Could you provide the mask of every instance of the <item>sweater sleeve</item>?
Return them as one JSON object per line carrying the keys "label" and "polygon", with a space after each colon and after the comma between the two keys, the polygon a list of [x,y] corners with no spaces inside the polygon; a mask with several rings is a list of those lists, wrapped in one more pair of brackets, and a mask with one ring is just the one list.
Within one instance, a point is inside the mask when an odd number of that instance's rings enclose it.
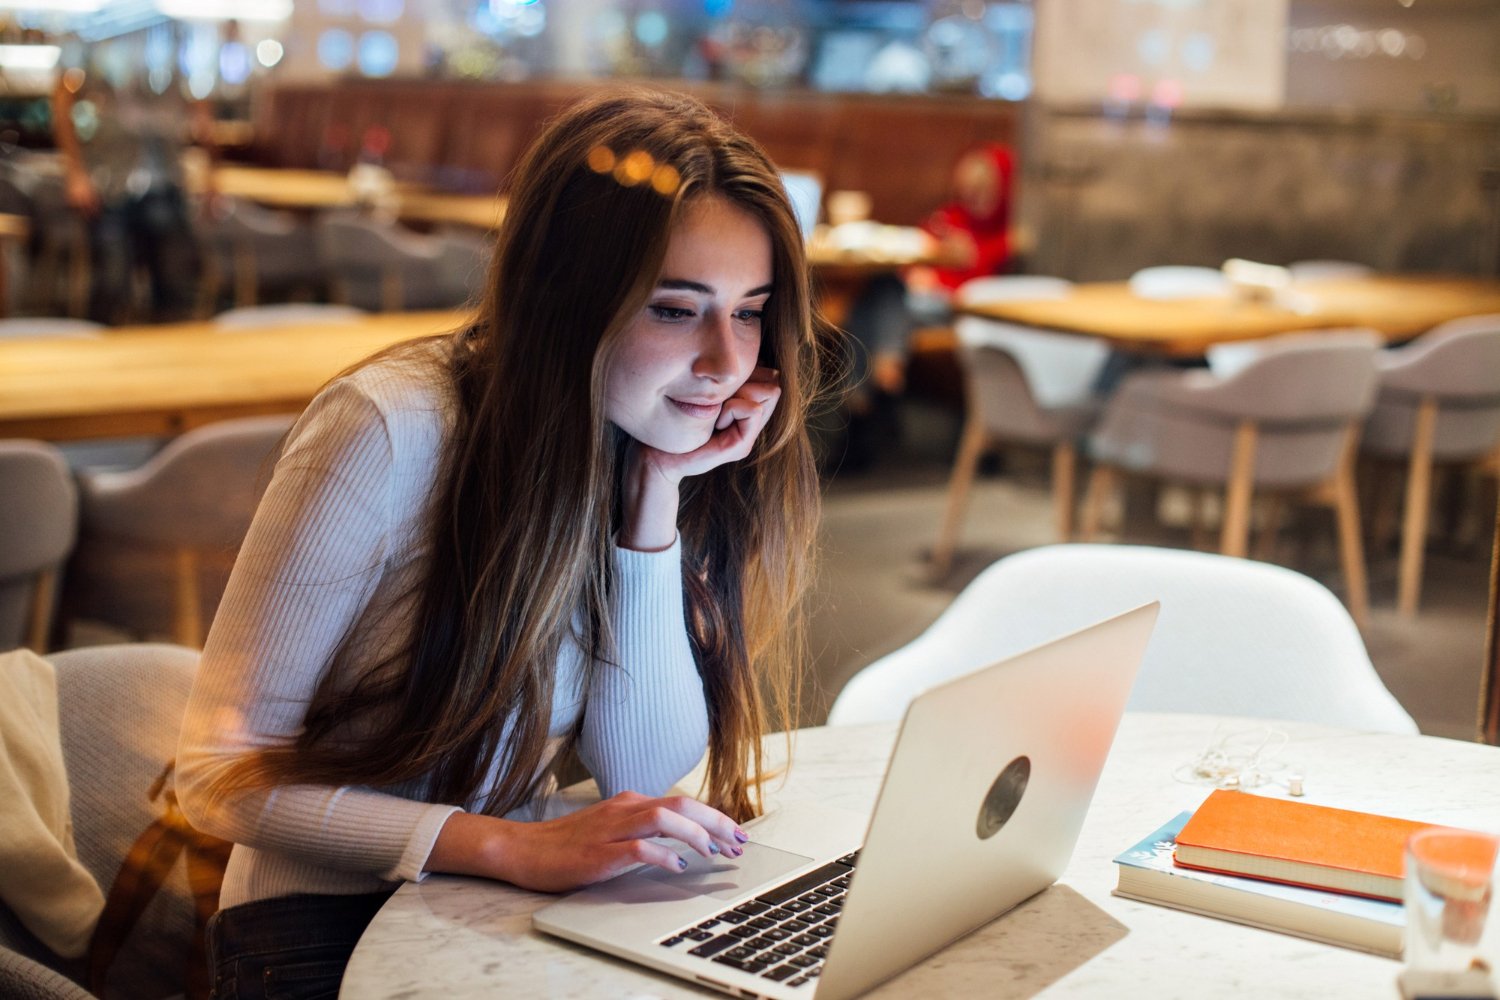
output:
{"label": "sweater sleeve", "polygon": [[579,746],[580,758],[594,776],[604,798],[629,789],[650,796],[662,795],[698,763],[706,749],[708,733],[707,708],[702,684],[689,644],[685,623],[680,540],[664,552],[645,552],[615,548],[615,593],[611,610],[619,662],[596,664],[589,688]]}
{"label": "sweater sleeve", "polygon": [[346,380],[329,388],[315,400],[294,429],[243,544],[207,642],[187,710],[179,748],[176,782],[181,805],[192,824],[217,836],[261,850],[281,852],[336,868],[392,879],[418,879],[444,820],[457,810],[358,787],[285,786],[215,795],[232,765],[256,749],[284,744],[300,730],[311,697],[344,641],[360,621],[381,578],[392,533],[393,451],[383,415],[367,395]]}

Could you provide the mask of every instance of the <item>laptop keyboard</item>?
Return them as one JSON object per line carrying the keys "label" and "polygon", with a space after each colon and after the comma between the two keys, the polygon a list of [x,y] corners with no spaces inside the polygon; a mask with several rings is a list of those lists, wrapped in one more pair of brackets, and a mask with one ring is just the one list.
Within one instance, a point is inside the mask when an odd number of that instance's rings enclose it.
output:
{"label": "laptop keyboard", "polygon": [[842,909],[844,898],[859,852],[854,852],[787,882],[697,924],[660,940],[659,946],[683,950],[687,954],[793,986],[802,986],[819,976]]}

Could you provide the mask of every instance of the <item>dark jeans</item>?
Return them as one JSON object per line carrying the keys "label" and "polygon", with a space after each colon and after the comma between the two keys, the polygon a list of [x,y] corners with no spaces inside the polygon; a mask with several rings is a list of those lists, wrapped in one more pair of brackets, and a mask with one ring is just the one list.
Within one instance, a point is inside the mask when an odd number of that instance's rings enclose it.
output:
{"label": "dark jeans", "polygon": [[207,935],[209,971],[213,983],[212,1000],[318,1000],[337,997],[344,971],[361,934],[390,895],[390,892],[350,895],[300,895],[257,901],[221,910],[209,920]]}
{"label": "dark jeans", "polygon": [[141,198],[129,198],[105,205],[90,227],[93,280],[89,317],[100,322],[113,323],[125,320],[130,303],[134,268],[143,265],[149,278],[152,321],[167,321],[187,318],[194,304],[199,274],[199,254],[190,223],[188,205],[181,191],[175,188],[154,189]]}

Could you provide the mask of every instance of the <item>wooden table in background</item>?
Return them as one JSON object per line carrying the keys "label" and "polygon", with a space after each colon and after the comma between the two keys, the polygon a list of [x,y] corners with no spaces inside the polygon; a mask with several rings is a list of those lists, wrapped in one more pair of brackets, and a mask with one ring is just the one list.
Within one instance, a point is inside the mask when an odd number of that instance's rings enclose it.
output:
{"label": "wooden table in background", "polygon": [[1131,293],[1127,283],[1086,283],[1075,286],[1068,298],[1020,301],[968,306],[963,311],[977,316],[1106,339],[1122,350],[1175,357],[1200,357],[1213,344],[1261,338],[1294,331],[1356,326],[1373,328],[1395,343],[1414,338],[1442,321],[1469,315],[1500,312],[1500,280],[1474,278],[1395,275],[1312,283],[1293,290],[1300,308],[1294,310],[1268,303],[1243,301],[1230,297],[1148,301]]}
{"label": "wooden table in background", "polygon": [[[271,208],[307,212],[353,207],[359,203],[345,174],[327,171],[280,169],[224,164],[214,170],[214,182],[218,193],[251,201]],[[468,195],[437,192],[417,184],[398,182],[394,190],[397,217],[405,221],[426,224],[461,225],[486,231],[495,227],[503,215],[504,201],[494,194]]]}
{"label": "wooden table in background", "polygon": [[206,322],[116,329],[99,338],[21,338],[0,340],[0,438],[24,437],[59,440],[112,436],[174,434],[215,420],[258,414],[299,412],[323,385],[345,368],[396,342],[459,328],[470,316],[462,310],[374,315],[347,322],[326,321],[269,328],[223,331]]}

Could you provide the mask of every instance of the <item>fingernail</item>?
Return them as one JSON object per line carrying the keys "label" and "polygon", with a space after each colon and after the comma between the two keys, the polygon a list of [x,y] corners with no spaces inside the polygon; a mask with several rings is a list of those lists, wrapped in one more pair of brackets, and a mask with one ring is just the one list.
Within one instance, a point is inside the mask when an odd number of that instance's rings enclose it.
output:
{"label": "fingernail", "polygon": [[743,830],[736,828],[734,832],[734,836],[736,840],[743,844],[748,842],[750,838]]}
{"label": "fingernail", "polygon": [[716,842],[711,841],[709,847],[709,854],[716,855],[720,854],[720,849]]}
{"label": "fingernail", "polygon": [[687,860],[683,857],[679,855],[677,859],[678,866],[680,870],[685,870],[688,865]]}
{"label": "fingernail", "polygon": [[730,849],[731,856],[738,858],[744,854],[743,848],[736,846],[732,846]]}

